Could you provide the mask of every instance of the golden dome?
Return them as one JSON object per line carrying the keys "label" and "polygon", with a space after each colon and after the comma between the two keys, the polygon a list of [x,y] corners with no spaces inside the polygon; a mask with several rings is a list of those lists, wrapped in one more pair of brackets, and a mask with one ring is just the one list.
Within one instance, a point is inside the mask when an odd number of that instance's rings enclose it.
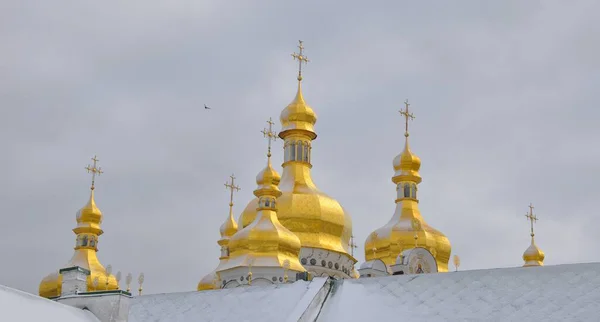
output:
{"label": "golden dome", "polygon": [[[349,255],[347,249],[352,229],[351,219],[345,212],[339,202],[318,190],[312,181],[307,182],[303,180],[293,186],[291,191],[284,191],[282,196],[278,198],[279,206],[278,217],[281,223],[299,237],[303,247],[319,248]],[[282,180],[286,185],[294,178],[287,174],[284,169],[284,176]]]}
{"label": "golden dome", "polygon": [[258,185],[258,189],[262,189],[277,190],[278,192],[278,186],[280,182],[281,177],[277,171],[272,167],[271,162],[270,155],[269,157],[267,166],[257,174],[256,181]]}
{"label": "golden dome", "polygon": [[[99,237],[103,232],[100,226],[102,219],[102,213],[96,205],[94,197],[94,189],[92,185],[89,201],[76,213],[77,226],[72,231],[77,235],[76,242],[75,251],[70,261],[60,268],[66,268],[76,266],[89,270],[90,274],[87,278],[87,291],[104,290],[112,290],[119,289],[117,281],[114,275],[107,276],[105,267],[99,262],[96,254]],[[44,277],[39,286],[39,295],[48,298],[61,296],[62,287],[62,275],[57,270]],[[94,281],[97,277],[98,282],[97,287],[94,287]],[[94,166],[93,170],[98,171]]]}
{"label": "golden dome", "polygon": [[233,216],[233,214],[231,210],[230,213],[226,220],[220,227],[220,233],[222,238],[230,237],[234,235],[238,230],[238,225]]}
{"label": "golden dome", "polygon": [[200,281],[197,288],[198,291],[210,290],[217,289],[217,278],[216,273],[217,272],[213,271],[212,272],[203,277]]}
{"label": "golden dome", "polygon": [[269,159],[267,166],[257,177],[258,188],[254,192],[255,196],[259,199],[257,216],[254,221],[231,237],[229,244],[231,252],[228,262],[220,269],[224,270],[241,265],[247,265],[247,258],[255,259],[255,266],[269,266],[284,267],[284,262],[289,261],[289,270],[306,271],[299,261],[299,255],[301,247],[300,241],[297,236],[286,228],[279,222],[277,214],[277,198],[282,194],[277,186],[280,176],[273,168]]}
{"label": "golden dome", "polygon": [[[67,268],[69,267],[78,266],[90,270],[90,274],[87,279],[87,289],[90,293],[91,291],[114,290],[119,289],[119,286],[115,276],[111,274],[108,278],[108,286],[106,283],[106,270],[97,258],[95,250],[86,249],[86,250],[78,249],[75,253],[70,261],[61,267]],[[49,298],[60,296],[62,289],[62,275],[57,272],[45,276],[39,286],[39,296]],[[95,288],[93,282],[96,277],[98,280],[98,286]]]}
{"label": "golden dome", "polygon": [[92,230],[99,235],[102,234],[102,230],[100,229],[100,225],[102,222],[102,213],[95,203],[94,195],[94,191],[92,188],[88,202],[76,213],[76,220],[79,228],[89,228],[85,230]]}
{"label": "golden dome", "polygon": [[253,222],[256,217],[257,214],[258,204],[259,199],[255,197],[249,202],[241,214],[239,220],[240,229],[244,228]]}
{"label": "golden dome", "polygon": [[[244,228],[253,222],[256,217],[258,208],[259,198],[255,197],[248,204],[241,214],[239,219],[240,229]],[[273,185],[278,186],[281,178],[279,174],[274,170],[270,164],[268,166],[259,172],[256,178],[257,183],[261,186],[266,182],[273,182]],[[270,157],[268,162],[270,163]]]}
{"label": "golden dome", "polygon": [[410,149],[408,139],[408,135],[406,138],[404,150],[397,156],[393,159],[393,166],[395,173],[393,181],[395,183],[402,181],[414,181],[417,183],[421,183],[421,178],[418,172],[421,165],[421,161],[419,157],[413,153]]}
{"label": "golden dome", "polygon": [[391,180],[396,184],[397,195],[395,212],[387,224],[371,233],[365,241],[365,257],[367,261],[381,258],[388,265],[393,265],[398,255],[403,251],[417,246],[427,249],[436,260],[439,272],[447,272],[451,251],[450,242],[445,235],[427,224],[421,215],[418,206],[419,201],[417,196],[418,186],[422,179],[419,173],[421,162],[420,158],[410,150],[408,138],[408,119],[414,117],[408,111],[408,105],[406,101],[407,109],[400,113],[406,117],[405,148],[393,161],[394,175]]}
{"label": "golden dome", "polygon": [[315,139],[317,136],[314,130],[314,126],[317,120],[317,116],[313,110],[304,100],[301,87],[301,83],[299,80],[298,84],[298,88],[296,96],[292,102],[280,113],[280,120],[282,125],[282,129],[280,133],[280,137],[284,132],[283,136],[287,131],[298,130],[305,132],[311,139]]}
{"label": "golden dome", "polygon": [[281,223],[300,238],[303,247],[319,248],[333,251],[351,257],[347,250],[352,230],[351,218],[337,201],[318,189],[311,178],[311,172],[310,156],[312,148],[309,143],[318,136],[313,130],[317,119],[315,113],[305,102],[302,95],[301,82],[299,81],[296,97],[281,113],[282,130],[278,136],[285,141],[286,148],[295,144],[306,147],[301,159],[299,150],[296,159],[292,159],[288,156],[293,154],[286,153],[283,174],[280,185],[282,196],[278,198],[279,206],[278,217]]}
{"label": "golden dome", "polygon": [[543,262],[545,258],[545,256],[544,252],[540,249],[539,249],[535,243],[533,236],[532,235],[531,244],[526,250],[523,255],[523,260],[525,261],[524,266],[524,267],[535,266],[543,266]]}

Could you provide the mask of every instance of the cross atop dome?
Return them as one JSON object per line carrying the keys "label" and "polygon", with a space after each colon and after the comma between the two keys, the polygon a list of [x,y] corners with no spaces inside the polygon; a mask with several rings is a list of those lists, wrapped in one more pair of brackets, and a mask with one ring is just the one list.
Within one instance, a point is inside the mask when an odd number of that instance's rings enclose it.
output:
{"label": "cross atop dome", "polygon": [[86,169],[88,173],[92,173],[92,181],[91,188],[89,189],[94,190],[95,188],[95,179],[96,175],[100,176],[103,172],[104,171],[100,168],[102,167],[97,167],[97,162],[99,161],[95,155],[91,160],[93,161],[93,165],[91,167],[88,163],[88,166],[84,169]]}
{"label": "cross atop dome", "polygon": [[302,40],[299,40],[299,46],[298,44],[299,52],[300,53],[292,53],[291,56],[295,59],[293,60],[298,60],[299,64],[298,82],[302,80],[302,63],[306,64],[311,61],[303,54],[303,52],[304,48]]}
{"label": "cross atop dome", "polygon": [[408,137],[409,135],[408,129],[409,119],[412,120],[416,119],[415,118],[413,114],[409,112],[409,107],[410,105],[407,98],[404,103],[405,105],[405,109],[399,111],[401,115],[405,117],[405,137]]}

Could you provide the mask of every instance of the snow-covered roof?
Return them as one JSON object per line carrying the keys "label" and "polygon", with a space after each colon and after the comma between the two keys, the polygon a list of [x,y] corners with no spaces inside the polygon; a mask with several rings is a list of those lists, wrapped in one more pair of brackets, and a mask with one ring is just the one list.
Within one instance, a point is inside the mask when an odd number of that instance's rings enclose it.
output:
{"label": "snow-covered roof", "polygon": [[[315,321],[320,322],[343,321],[376,321],[399,320],[410,322],[421,321],[597,321],[600,310],[600,263],[492,269],[430,274],[402,275],[333,281],[323,278],[315,278],[312,282],[300,281],[290,284],[278,284],[207,291],[148,295],[131,298],[128,322],[205,321]],[[0,285],[0,321],[42,321],[85,322],[98,321],[90,312],[71,307]]]}
{"label": "snow-covered roof", "polygon": [[317,321],[384,321],[391,320],[414,321],[597,321],[600,310],[600,263],[590,263],[537,267],[492,269],[417,275],[403,275],[347,280],[335,284]]}
{"label": "snow-covered roof", "polygon": [[313,300],[326,282],[327,278],[315,278],[312,282],[298,281],[292,284],[277,284],[266,286],[243,287],[197,292],[158,294],[135,297],[130,307],[129,322],[141,322],[152,321],[157,322],[178,321],[182,322],[211,321],[225,322],[230,321],[258,321],[265,322],[272,321],[276,322],[297,321],[308,310]]}
{"label": "snow-covered roof", "polygon": [[89,311],[79,309],[69,306],[31,294],[0,285],[0,321],[50,321],[73,322],[98,322],[99,320]]}

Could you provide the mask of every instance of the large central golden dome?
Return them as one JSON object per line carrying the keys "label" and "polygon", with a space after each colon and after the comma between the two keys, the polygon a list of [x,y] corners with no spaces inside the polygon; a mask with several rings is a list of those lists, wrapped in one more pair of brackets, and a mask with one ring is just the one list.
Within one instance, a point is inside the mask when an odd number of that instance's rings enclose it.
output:
{"label": "large central golden dome", "polygon": [[311,176],[311,158],[312,142],[317,136],[314,130],[317,117],[312,108],[304,101],[300,81],[299,82],[296,97],[282,112],[280,118],[282,129],[278,136],[284,140],[284,152],[283,175],[279,186],[282,192],[282,196],[278,198],[279,206],[278,216],[281,223],[299,237],[303,247],[319,248],[345,254],[349,257],[348,246],[352,228],[351,220],[339,202],[319,190],[314,183]]}

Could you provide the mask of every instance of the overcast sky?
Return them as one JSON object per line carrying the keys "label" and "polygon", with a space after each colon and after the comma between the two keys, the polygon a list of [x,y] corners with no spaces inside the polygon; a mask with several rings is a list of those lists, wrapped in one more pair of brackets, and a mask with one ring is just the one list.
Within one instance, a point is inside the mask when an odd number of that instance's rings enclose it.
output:
{"label": "overcast sky", "polygon": [[[536,242],[546,254],[546,265],[600,261],[599,225],[600,137],[600,45],[599,2],[594,0],[570,1],[434,1],[344,2],[343,6],[308,0],[303,2],[259,1],[32,1],[0,0],[0,145],[2,149],[0,191],[0,232],[1,284],[36,293],[41,278],[65,265],[73,253],[75,212],[88,201],[90,178],[84,168],[96,153],[105,172],[97,181],[96,200],[104,215],[98,255],[102,263],[122,272],[145,273],[147,293],[195,290],[199,279],[217,266],[219,227],[227,216],[229,194],[223,185],[234,172],[242,189],[235,197],[235,211],[238,216],[256,189],[255,175],[265,166],[266,142],[260,133],[269,117],[276,119],[295,94],[297,65],[290,56],[302,38],[310,62],[304,70],[304,97],[318,114],[317,139],[313,145],[313,178],[321,190],[338,199],[352,217],[359,261],[364,261],[363,243],[368,234],[388,221],[395,210],[392,160],[403,148],[403,121],[398,112],[408,98],[416,118],[411,124],[411,148],[422,160],[419,208],[427,223],[447,234],[464,270],[522,266],[522,254],[529,244],[529,224],[524,216],[531,201],[537,214]],[[273,158],[280,164],[283,146],[277,141]]]}

